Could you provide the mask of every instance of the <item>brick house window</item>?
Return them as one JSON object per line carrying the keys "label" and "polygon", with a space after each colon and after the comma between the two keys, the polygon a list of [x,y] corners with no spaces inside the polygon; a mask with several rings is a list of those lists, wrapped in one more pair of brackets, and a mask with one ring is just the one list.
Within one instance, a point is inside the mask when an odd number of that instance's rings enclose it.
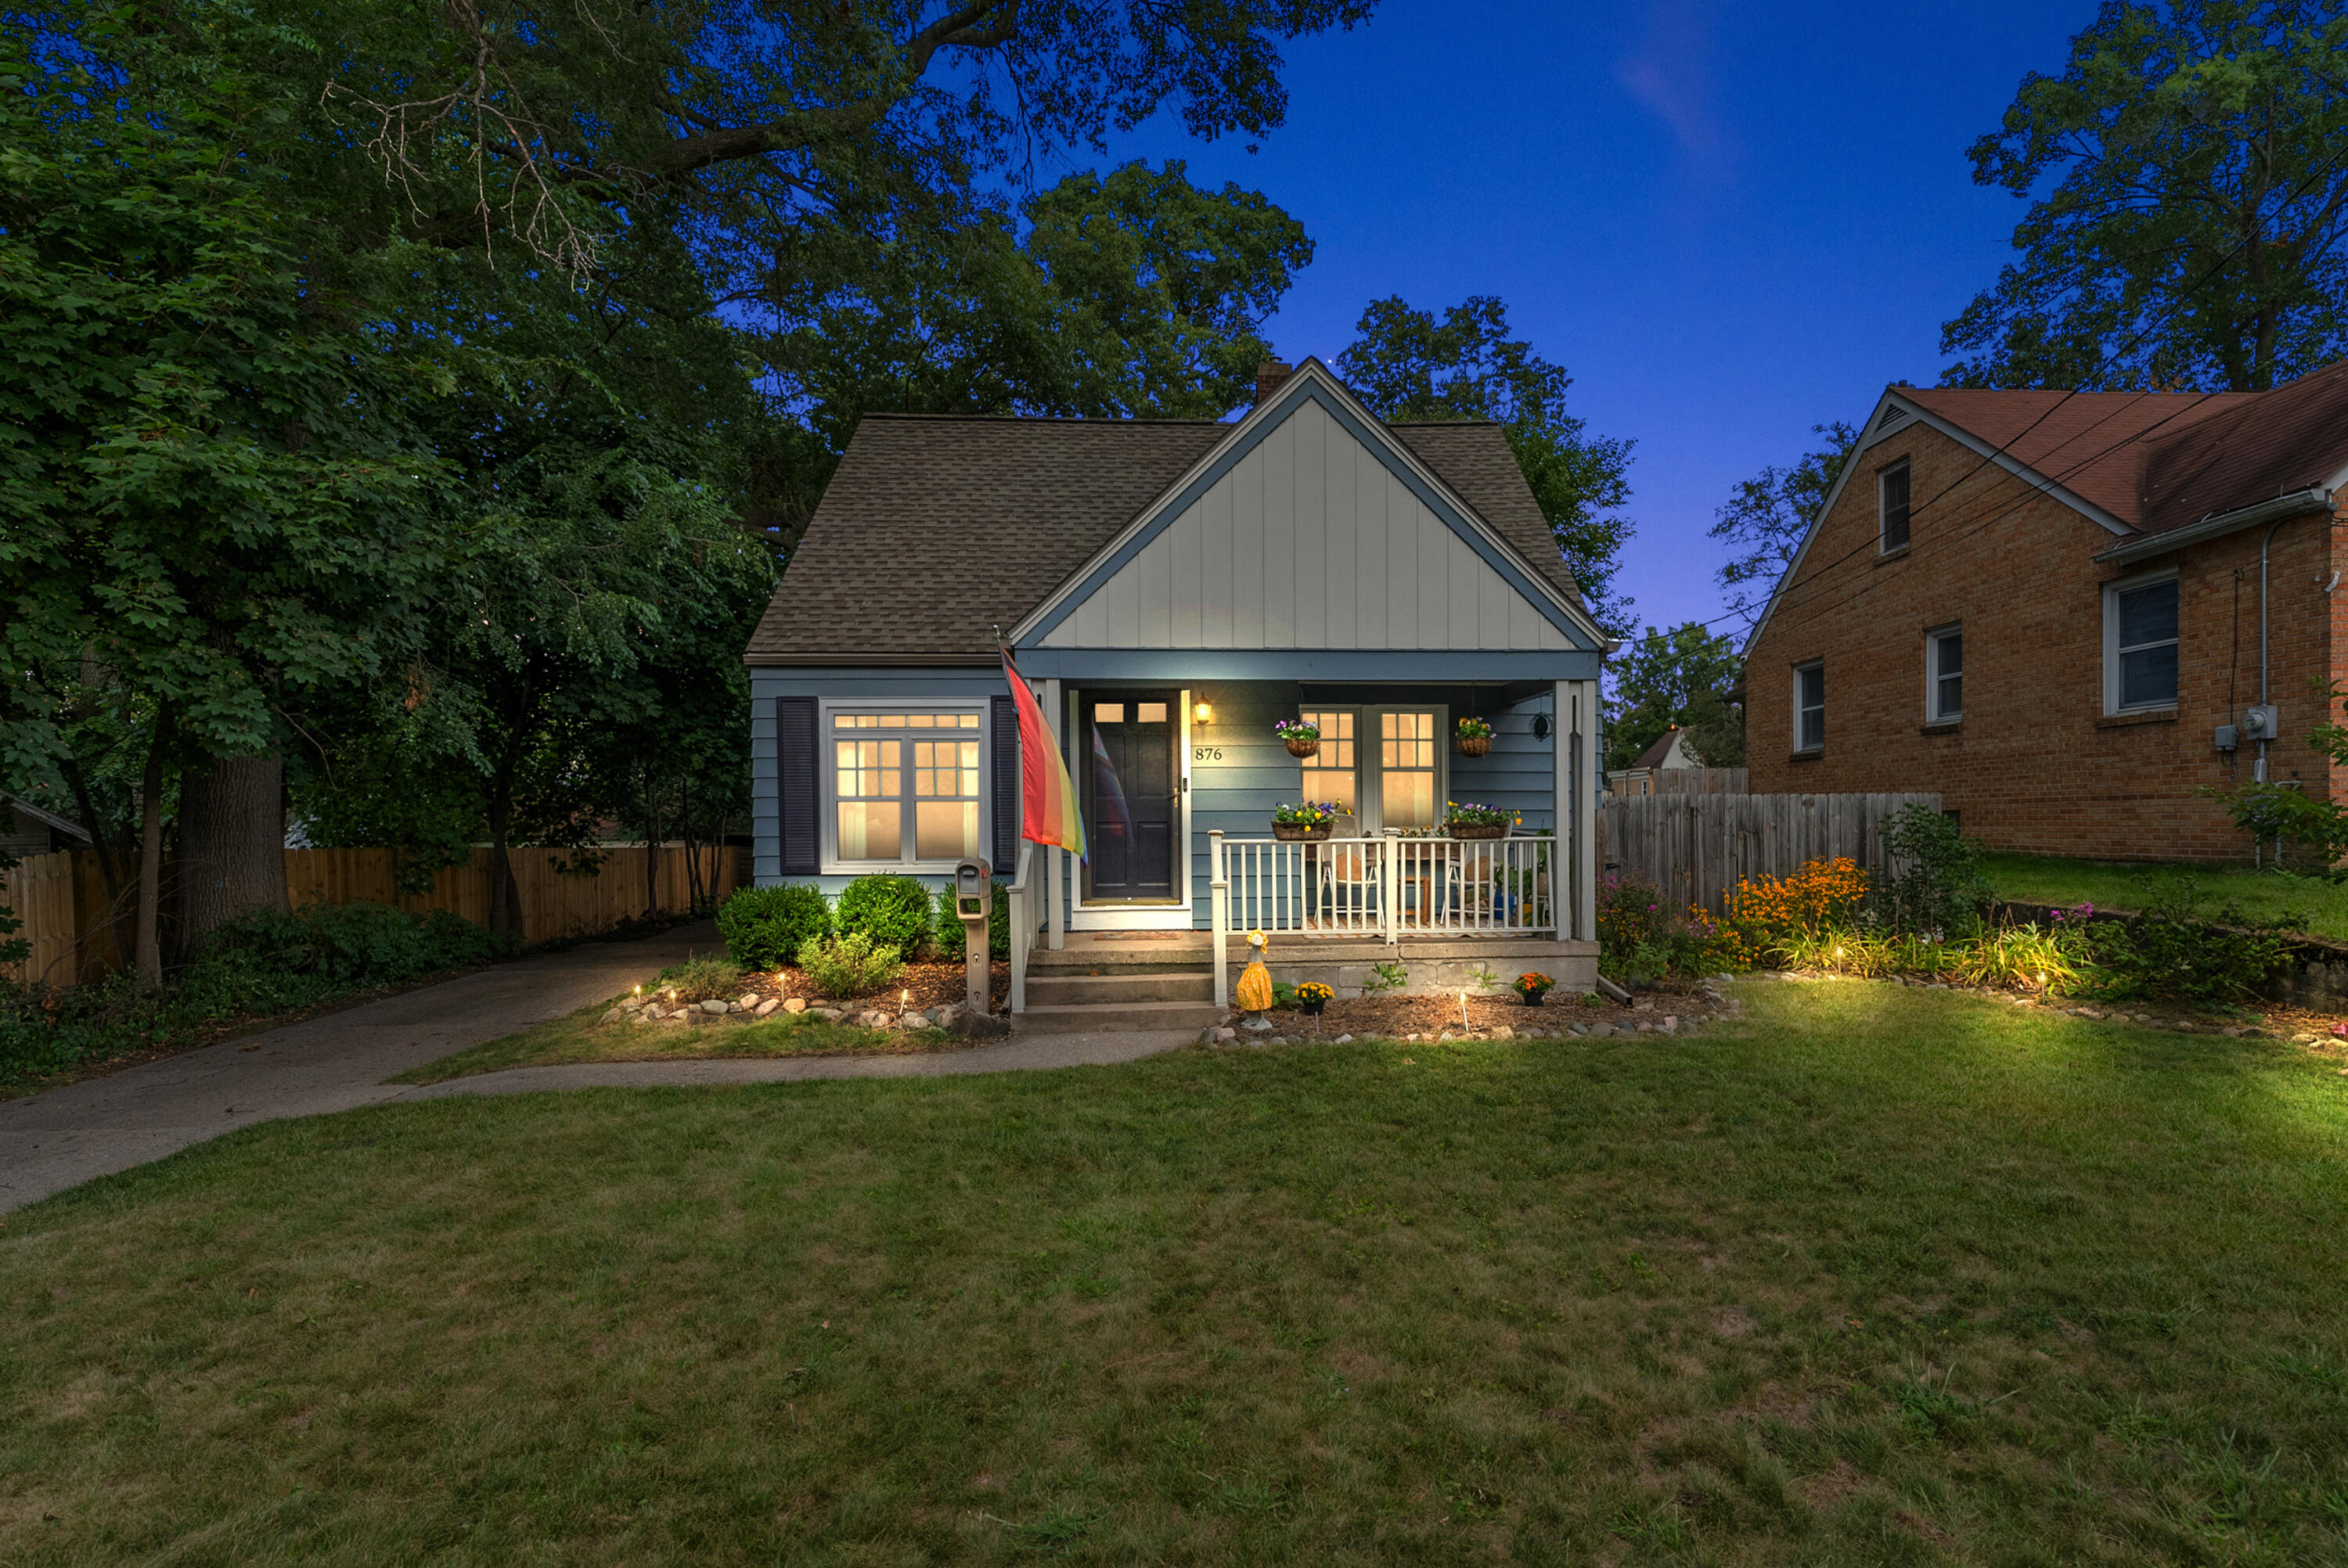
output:
{"label": "brick house window", "polygon": [[2105,586],[2106,712],[2112,714],[2175,707],[2178,696],[2179,628],[2178,579],[2173,572],[2159,577],[2126,579]]}
{"label": "brick house window", "polygon": [[1880,541],[1879,551],[1886,554],[1908,547],[1910,536],[1910,471],[1909,462],[1903,459],[1879,471]]}
{"label": "brick house window", "polygon": [[1822,749],[1825,737],[1825,684],[1822,661],[1796,667],[1794,671],[1795,739],[1797,753]]}
{"label": "brick house window", "polygon": [[1962,630],[1961,625],[1951,625],[1927,632],[1927,718],[1931,723],[1952,723],[1961,719],[1962,708]]}

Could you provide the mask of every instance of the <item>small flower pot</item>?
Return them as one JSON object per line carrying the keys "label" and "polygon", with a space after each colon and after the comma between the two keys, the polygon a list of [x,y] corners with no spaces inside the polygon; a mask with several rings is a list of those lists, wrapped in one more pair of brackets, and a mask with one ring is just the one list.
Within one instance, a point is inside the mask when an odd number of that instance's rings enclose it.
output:
{"label": "small flower pot", "polygon": [[1322,1016],[1326,1005],[1327,998],[1303,1001],[1298,1004],[1304,1015],[1316,1018]]}
{"label": "small flower pot", "polygon": [[1311,825],[1301,824],[1286,824],[1275,822],[1272,825],[1272,836],[1279,841],[1320,841],[1328,839],[1334,831],[1334,822]]}
{"label": "small flower pot", "polygon": [[1491,737],[1488,735],[1476,737],[1459,737],[1457,742],[1457,748],[1459,754],[1472,758],[1485,756],[1490,749]]}
{"label": "small flower pot", "polygon": [[1446,828],[1453,838],[1466,840],[1485,840],[1504,838],[1509,835],[1509,824],[1477,824],[1461,822],[1447,824]]}
{"label": "small flower pot", "polygon": [[1292,755],[1301,759],[1316,754],[1321,743],[1316,738],[1289,738],[1284,742],[1287,751]]}
{"label": "small flower pot", "polygon": [[1521,992],[1526,1007],[1540,1007],[1544,1005],[1546,992],[1542,991]]}

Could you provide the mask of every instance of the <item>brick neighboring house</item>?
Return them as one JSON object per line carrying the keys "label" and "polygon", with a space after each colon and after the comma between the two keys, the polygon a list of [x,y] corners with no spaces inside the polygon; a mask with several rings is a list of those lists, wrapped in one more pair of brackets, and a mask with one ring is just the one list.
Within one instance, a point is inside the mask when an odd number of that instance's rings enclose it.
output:
{"label": "brick neighboring house", "polygon": [[[1748,764],[1755,792],[1939,791],[1968,833],[1997,849],[2118,859],[2247,859],[2252,845],[2201,789],[2265,775],[2328,796],[2331,765],[2304,738],[2326,716],[2321,686],[2348,678],[2348,600],[2337,519],[2348,513],[2348,361],[2267,393],[2202,395],[1889,388],[1746,648]],[[2263,744],[2239,730],[2262,699],[2277,710],[2276,739]]]}

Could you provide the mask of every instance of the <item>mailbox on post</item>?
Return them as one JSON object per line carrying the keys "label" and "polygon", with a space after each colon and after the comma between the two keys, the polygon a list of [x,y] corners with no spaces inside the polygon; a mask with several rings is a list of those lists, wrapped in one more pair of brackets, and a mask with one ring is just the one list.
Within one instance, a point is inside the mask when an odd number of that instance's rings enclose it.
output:
{"label": "mailbox on post", "polygon": [[965,927],[967,1002],[970,1012],[983,1017],[989,1014],[991,981],[991,955],[988,928],[992,911],[992,872],[988,862],[967,858],[957,865],[954,882],[955,912]]}

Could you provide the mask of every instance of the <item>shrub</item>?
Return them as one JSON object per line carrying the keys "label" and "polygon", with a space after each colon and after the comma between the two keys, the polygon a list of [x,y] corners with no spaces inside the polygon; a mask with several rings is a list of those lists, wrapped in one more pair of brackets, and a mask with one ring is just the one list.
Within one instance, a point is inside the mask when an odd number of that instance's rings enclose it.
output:
{"label": "shrub", "polygon": [[806,942],[831,935],[832,918],[829,906],[820,890],[810,884],[792,884],[741,890],[735,893],[718,910],[717,923],[731,957],[747,968],[773,970],[786,965]]}
{"label": "shrub", "polygon": [[1700,909],[1673,911],[1656,885],[1633,876],[1610,875],[1601,877],[1598,894],[1599,968],[1608,978],[1627,983],[1650,984],[1672,975],[1691,977],[1746,967],[1734,934]]}
{"label": "shrub", "polygon": [[1943,939],[1971,936],[1981,927],[1982,912],[1992,900],[1993,892],[1980,870],[1982,846],[1962,835],[1954,819],[1921,804],[1910,804],[1884,821],[1882,840],[1891,857],[1905,867],[1879,889],[1893,930],[1932,935]]}
{"label": "shrub", "polygon": [[[963,963],[966,958],[966,927],[955,910],[953,890],[950,886],[938,892],[933,954],[938,962]],[[1009,900],[1003,886],[995,889],[988,921],[989,958],[1008,959],[1010,953],[1009,928]]]}
{"label": "shrub", "polygon": [[839,933],[863,937],[874,947],[887,947],[901,959],[913,957],[931,943],[932,933],[932,906],[931,890],[922,882],[899,874],[882,873],[857,877],[839,897],[834,917]]}
{"label": "shrub", "polygon": [[295,913],[259,909],[216,927],[189,962],[171,973],[159,990],[142,990],[134,977],[121,972],[68,990],[31,989],[0,999],[0,1082],[47,1076],[149,1047],[178,1044],[232,1021],[296,1010],[349,992],[417,980],[497,958],[511,950],[511,939],[440,910],[419,917],[379,903],[309,906]]}
{"label": "shrub", "polygon": [[2302,927],[2305,917],[2291,911],[2272,921],[2254,921],[2230,903],[2210,918],[2199,906],[2199,885],[2189,877],[2164,886],[2146,877],[2137,880],[2146,896],[2144,911],[2134,922],[2102,921],[2084,927],[2095,970],[2084,979],[2097,993],[2116,997],[2158,996],[2230,1003],[2256,997],[2291,962],[2289,933]]}
{"label": "shrub", "polygon": [[856,931],[830,938],[809,939],[798,953],[798,963],[809,982],[827,997],[841,1000],[864,996],[883,989],[896,980],[903,968],[897,949]]}
{"label": "shrub", "polygon": [[664,992],[673,992],[676,1000],[688,1002],[732,998],[740,995],[744,988],[745,968],[728,958],[713,957],[695,958],[661,969],[654,987]]}
{"label": "shrub", "polygon": [[1787,877],[1741,878],[1730,898],[1727,920],[1756,957],[1768,953],[1781,938],[1797,934],[1813,937],[1848,927],[1871,888],[1868,874],[1848,856],[1807,862]]}

